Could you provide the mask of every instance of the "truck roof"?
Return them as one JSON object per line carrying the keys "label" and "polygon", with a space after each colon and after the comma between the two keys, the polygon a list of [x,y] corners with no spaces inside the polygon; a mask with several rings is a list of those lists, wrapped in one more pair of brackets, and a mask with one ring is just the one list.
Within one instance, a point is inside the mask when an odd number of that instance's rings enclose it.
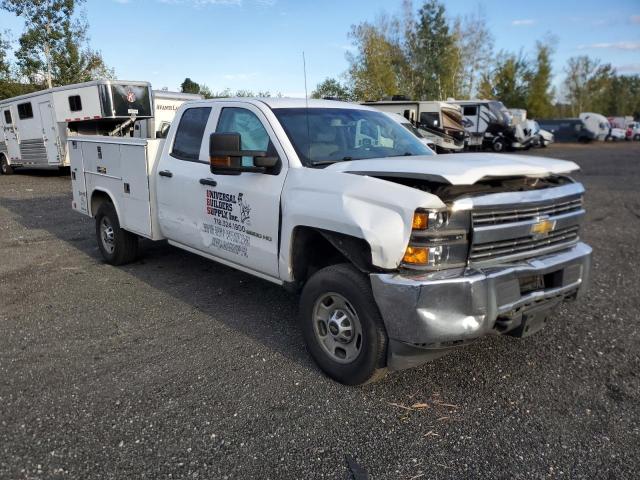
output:
{"label": "truck roof", "polygon": [[256,105],[265,104],[273,109],[284,108],[331,108],[354,109],[378,111],[372,108],[354,103],[348,102],[329,100],[312,99],[306,100],[303,98],[263,98],[241,97],[233,97],[231,98],[221,98],[204,100],[201,102],[241,102],[250,103]]}

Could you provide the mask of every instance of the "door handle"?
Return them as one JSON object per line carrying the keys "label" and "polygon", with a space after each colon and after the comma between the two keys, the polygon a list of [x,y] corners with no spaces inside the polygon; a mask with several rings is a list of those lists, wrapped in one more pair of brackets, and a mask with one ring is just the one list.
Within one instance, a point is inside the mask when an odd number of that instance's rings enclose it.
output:
{"label": "door handle", "polygon": [[214,187],[217,186],[217,182],[215,180],[206,178],[201,178],[199,181],[200,184]]}
{"label": "door handle", "polygon": [[159,171],[159,175],[163,177],[167,177],[170,178],[173,176],[172,172],[167,170],[162,170],[164,171]]}

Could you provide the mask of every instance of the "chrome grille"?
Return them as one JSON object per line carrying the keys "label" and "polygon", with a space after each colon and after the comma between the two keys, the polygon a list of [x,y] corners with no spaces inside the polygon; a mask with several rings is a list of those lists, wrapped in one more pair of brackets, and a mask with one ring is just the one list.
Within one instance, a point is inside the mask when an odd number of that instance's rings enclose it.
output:
{"label": "chrome grille", "polygon": [[474,245],[471,250],[470,257],[470,261],[474,262],[493,260],[497,258],[506,258],[512,255],[516,255],[520,258],[532,257],[542,253],[549,249],[555,250],[561,248],[567,247],[576,243],[579,239],[579,226],[557,230],[550,233],[546,237],[537,239],[531,236],[489,243]]}
{"label": "chrome grille", "polygon": [[574,199],[541,206],[503,210],[487,210],[475,211],[472,216],[474,226],[497,225],[522,221],[533,220],[539,217],[547,216],[551,217],[557,215],[578,211],[582,209],[582,197]]}
{"label": "chrome grille", "polygon": [[[580,224],[585,214],[583,207],[583,187],[579,184],[569,184],[564,186],[543,190],[502,194],[486,195],[473,198],[473,206],[471,211],[472,229],[469,263],[478,265],[527,259],[568,248],[578,243]],[[550,231],[536,233],[535,227],[542,221],[548,222],[551,226]]]}

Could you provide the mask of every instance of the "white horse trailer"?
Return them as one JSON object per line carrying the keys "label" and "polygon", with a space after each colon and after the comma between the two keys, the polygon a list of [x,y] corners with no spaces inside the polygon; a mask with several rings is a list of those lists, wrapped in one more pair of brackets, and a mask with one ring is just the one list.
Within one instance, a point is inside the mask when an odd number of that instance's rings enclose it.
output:
{"label": "white horse trailer", "polygon": [[200,100],[204,98],[202,95],[177,92],[172,92],[164,90],[153,90],[153,117],[144,120],[140,120],[135,123],[133,136],[137,138],[164,138],[174,117],[176,112],[181,105],[187,101]]}
{"label": "white horse trailer", "polygon": [[0,101],[0,160],[2,173],[11,173],[15,167],[48,168],[56,168],[69,166],[69,159],[66,147],[68,137],[75,135],[121,135],[127,125],[131,126],[136,119],[144,119],[153,117],[151,86],[148,82],[98,80],[89,82],[52,88]]}

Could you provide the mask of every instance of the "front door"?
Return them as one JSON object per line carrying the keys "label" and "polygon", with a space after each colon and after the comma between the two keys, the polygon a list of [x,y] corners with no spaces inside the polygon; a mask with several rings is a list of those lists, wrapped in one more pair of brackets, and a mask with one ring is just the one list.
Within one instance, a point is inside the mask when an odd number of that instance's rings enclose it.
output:
{"label": "front door", "polygon": [[60,159],[55,125],[53,117],[50,101],[38,103],[39,112],[41,123],[43,139],[47,156],[47,163],[52,164],[60,164]]}
{"label": "front door", "polygon": [[[158,170],[158,198],[161,229],[166,237],[207,254],[273,277],[278,277],[278,257],[280,210],[280,199],[287,168],[287,162],[284,152],[263,113],[253,104],[241,102],[229,102],[223,107],[205,107],[211,112],[202,133],[202,116],[204,107],[193,107],[185,110],[179,121],[175,134],[171,155],[163,155]],[[212,175],[208,163],[209,135],[214,132],[240,133],[243,150],[267,151],[280,157],[283,167],[278,175],[255,173],[243,173],[239,175]],[[252,158],[243,158],[243,163],[250,164]]]}

